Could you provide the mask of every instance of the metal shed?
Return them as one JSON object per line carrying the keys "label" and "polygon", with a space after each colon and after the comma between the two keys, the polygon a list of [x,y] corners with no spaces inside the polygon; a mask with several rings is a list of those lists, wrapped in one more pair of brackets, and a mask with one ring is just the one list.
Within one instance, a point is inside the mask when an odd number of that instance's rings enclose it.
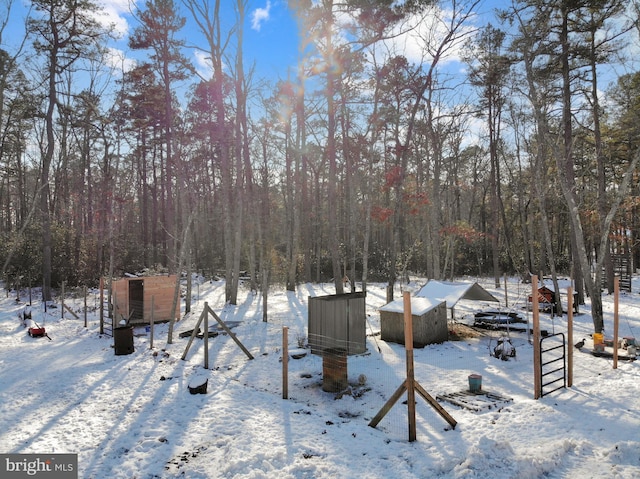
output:
{"label": "metal shed", "polygon": [[[423,347],[429,344],[440,343],[448,340],[448,332],[446,308],[446,302],[433,300],[427,298],[411,297],[411,309],[413,324],[414,347]],[[381,339],[387,341],[405,345],[404,326],[404,300],[398,299],[379,308],[381,323]]]}
{"label": "metal shed", "polygon": [[366,323],[365,292],[350,293],[312,297],[308,297],[308,339],[312,354],[322,355],[324,350],[345,350],[348,355],[359,354],[366,352]]}
{"label": "metal shed", "polygon": [[[114,318],[116,326],[123,318],[131,325],[149,324],[151,320],[151,310],[153,298],[153,316],[154,322],[165,322],[171,320],[171,312],[176,282],[176,274],[166,276],[128,277],[112,281],[112,301]],[[175,314],[176,320],[180,316],[180,308],[178,303]]]}

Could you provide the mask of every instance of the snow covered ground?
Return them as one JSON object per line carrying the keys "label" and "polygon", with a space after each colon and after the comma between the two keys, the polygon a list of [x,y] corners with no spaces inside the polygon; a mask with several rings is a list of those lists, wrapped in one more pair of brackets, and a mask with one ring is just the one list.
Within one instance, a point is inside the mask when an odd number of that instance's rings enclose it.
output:
{"label": "snow covered ground", "polygon": [[[374,429],[368,424],[405,378],[405,347],[380,340],[379,307],[385,303],[384,285],[371,285],[367,297],[367,353],[348,357],[349,394],[338,395],[322,391],[322,358],[311,354],[289,361],[289,400],[282,399],[282,326],[289,327],[289,348],[296,349],[306,340],[307,297],[334,293],[332,285],[302,284],[296,293],[274,290],[269,297],[269,323],[262,322],[261,298],[243,290],[237,306],[224,305],[224,283],[205,281],[194,294],[193,312],[178,323],[173,344],[166,344],[168,325],[157,325],[153,350],[145,328],[136,328],[133,354],[115,356],[112,338],[99,335],[96,291],[89,300],[88,328],[84,327],[82,298],[66,302],[81,318],[50,308],[45,315],[38,300],[32,306],[34,320],[44,324],[51,339],[29,337],[17,317],[25,302],[16,303],[14,291],[0,299],[0,453],[78,453],[79,478],[371,478],[640,478],[640,362],[620,361],[614,371],[612,359],[593,356],[589,347],[575,351],[573,385],[535,400],[533,388],[533,350],[526,333],[509,333],[518,355],[504,362],[489,354],[502,333],[487,331],[481,336],[414,350],[416,379],[433,398],[466,390],[470,373],[482,374],[482,389],[510,400],[477,411],[438,401],[458,423],[453,430],[431,405],[417,395],[417,442],[408,442],[407,407],[402,398]],[[176,334],[193,328],[206,302],[225,321],[240,321],[233,331],[255,358],[250,361],[229,336],[222,334],[209,340],[210,369],[204,369],[204,344],[196,338],[185,360],[180,359],[188,342]],[[640,281],[634,278],[634,294],[620,294],[620,337],[640,337]],[[588,303],[574,319],[574,342],[589,337],[593,329]],[[509,304],[517,310],[529,293],[531,285],[509,284]],[[566,319],[541,314],[541,327],[551,332],[566,332]],[[457,319],[472,324],[472,312],[485,305],[461,303],[456,308]],[[606,337],[613,335],[613,296],[604,296]],[[190,395],[187,385],[197,377],[208,378],[207,394]],[[488,281],[482,285],[503,301],[505,295]]]}

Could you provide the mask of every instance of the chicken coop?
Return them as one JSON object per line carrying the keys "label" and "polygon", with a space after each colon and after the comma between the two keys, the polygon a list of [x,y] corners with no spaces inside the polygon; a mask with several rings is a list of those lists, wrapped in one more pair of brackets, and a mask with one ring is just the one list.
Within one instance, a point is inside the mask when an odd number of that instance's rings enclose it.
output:
{"label": "chicken coop", "polygon": [[[143,325],[151,323],[152,313],[154,322],[165,322],[170,321],[177,275],[170,275],[166,276],[127,277],[112,281],[111,287],[112,291],[112,305],[115,325],[123,320],[130,325]],[[178,304],[175,313],[175,319],[179,318],[180,312],[180,304]]]}
{"label": "chicken coop", "polygon": [[[413,325],[413,347],[423,347],[429,344],[440,343],[448,340],[448,332],[446,302],[418,297],[411,297],[411,309]],[[400,299],[391,302],[379,308],[381,327],[381,340],[401,344],[405,344],[404,321],[404,301]]]}

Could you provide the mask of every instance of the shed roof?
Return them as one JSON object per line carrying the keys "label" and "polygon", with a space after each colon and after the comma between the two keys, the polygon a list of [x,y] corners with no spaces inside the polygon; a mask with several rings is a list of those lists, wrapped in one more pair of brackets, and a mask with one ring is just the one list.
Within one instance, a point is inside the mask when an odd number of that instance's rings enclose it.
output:
{"label": "shed roof", "polygon": [[477,283],[449,283],[430,280],[415,295],[416,297],[429,298],[446,302],[448,308],[453,308],[461,299],[476,301],[486,301],[499,302],[499,300]]}
{"label": "shed roof", "polygon": [[[432,309],[443,303],[444,301],[420,297],[411,297],[411,309],[412,315],[421,316]],[[397,299],[379,308],[379,311],[383,311],[397,313],[404,313],[404,299]]]}

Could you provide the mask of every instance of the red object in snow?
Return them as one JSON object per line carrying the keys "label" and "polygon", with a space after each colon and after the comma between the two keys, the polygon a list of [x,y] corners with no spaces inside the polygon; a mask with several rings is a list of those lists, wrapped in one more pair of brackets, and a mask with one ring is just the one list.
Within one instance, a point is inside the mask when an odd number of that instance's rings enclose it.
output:
{"label": "red object in snow", "polygon": [[[545,286],[543,286],[538,289],[538,303],[555,303],[555,292]],[[532,302],[532,295],[529,295],[528,300],[530,302]]]}
{"label": "red object in snow", "polygon": [[29,336],[34,337],[43,337],[47,334],[44,327],[30,327],[29,329],[28,327],[28,332]]}

